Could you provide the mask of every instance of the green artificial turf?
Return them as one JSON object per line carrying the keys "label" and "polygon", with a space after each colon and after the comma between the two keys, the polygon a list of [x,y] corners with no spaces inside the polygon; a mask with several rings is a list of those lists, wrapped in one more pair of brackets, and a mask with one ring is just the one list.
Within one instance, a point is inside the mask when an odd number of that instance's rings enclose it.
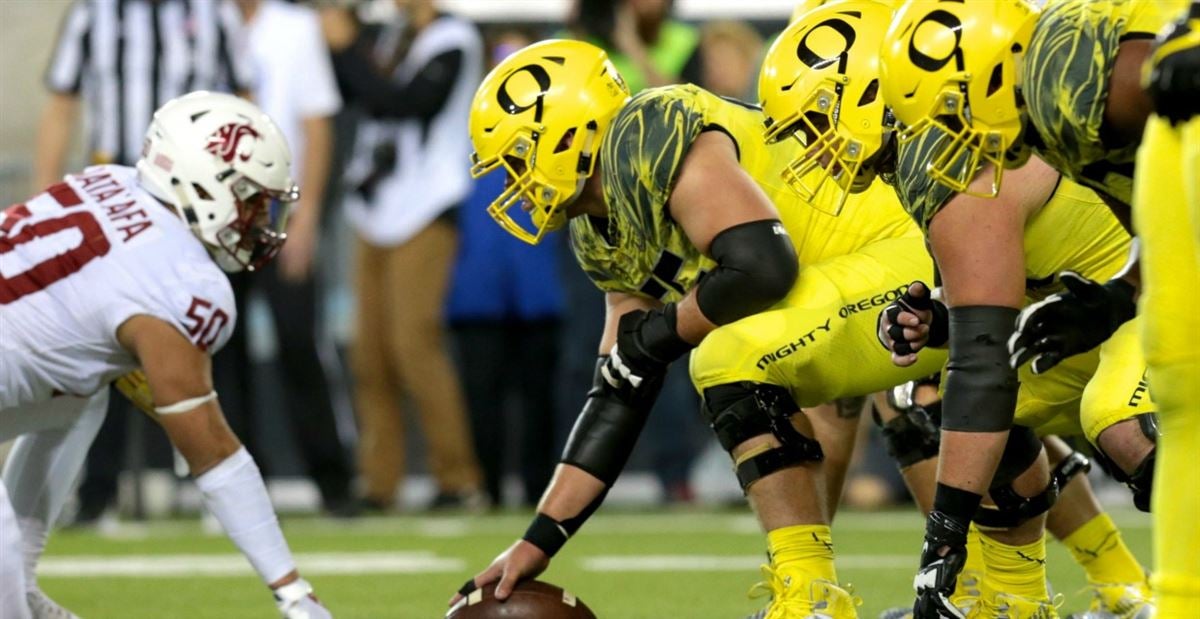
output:
{"label": "green artificial turf", "polygon": [[[763,552],[765,541],[750,516],[742,512],[692,511],[623,512],[604,510],[562,551],[542,578],[573,591],[603,619],[668,618],[741,618],[760,606],[746,597],[747,589],[760,577],[753,563]],[[429,618],[443,616],[447,598],[471,575],[481,570],[525,528],[528,514],[489,516],[397,517],[339,521],[301,517],[285,518],[285,531],[304,571],[306,558],[318,553],[337,553],[338,573],[319,571],[308,575],[318,594],[339,619]],[[240,574],[179,576],[42,574],[41,585],[50,596],[86,619],[245,619],[275,617],[271,598],[254,575]],[[842,583],[851,583],[863,600],[859,616],[873,618],[886,607],[911,603],[910,584],[921,540],[922,522],[914,512],[840,513],[833,532]],[[175,520],[144,525],[124,525],[111,533],[60,531],[53,535],[46,556],[47,573],[79,558],[101,559],[101,571],[126,565],[131,556],[206,555],[236,556],[236,550],[223,536],[204,533],[198,520]],[[1062,614],[1087,606],[1083,574],[1060,545],[1050,542],[1048,569],[1053,588],[1066,596]],[[664,556],[705,570],[596,571],[596,561]],[[1142,514],[1123,512],[1116,515],[1128,543],[1145,565],[1150,561],[1149,518]],[[379,573],[366,558],[379,553],[433,558],[442,563],[440,570],[397,573],[393,567]]]}

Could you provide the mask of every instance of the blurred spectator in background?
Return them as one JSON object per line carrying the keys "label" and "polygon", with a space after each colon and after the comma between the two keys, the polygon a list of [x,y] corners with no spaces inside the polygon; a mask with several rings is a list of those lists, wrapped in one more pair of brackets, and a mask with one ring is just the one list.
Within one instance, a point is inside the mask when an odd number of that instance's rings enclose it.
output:
{"label": "blurred spectator in background", "polygon": [[[33,194],[62,179],[68,147],[76,130],[79,107],[83,99],[89,133],[85,140],[89,164],[134,165],[141,154],[142,143],[153,112],[167,101],[195,89],[247,93],[250,70],[240,49],[242,34],[238,11],[230,4],[181,0],[77,0],[66,14],[44,80],[50,95],[40,122],[33,169]],[[89,452],[84,479],[79,490],[79,506],[76,523],[93,523],[116,497],[118,476],[126,455],[126,436],[131,422],[141,428],[148,422],[139,415],[130,422],[132,408],[123,396],[110,397],[109,413]],[[157,444],[165,447],[165,441],[156,433]]]}
{"label": "blurred spectator in background", "polygon": [[[239,316],[247,316],[246,305],[251,288],[260,291],[270,307],[282,380],[282,415],[287,418],[303,467],[319,489],[324,509],[334,515],[354,515],[357,504],[350,494],[354,471],[345,445],[340,440],[330,382],[339,383],[340,369],[333,367],[327,372],[322,361],[336,366],[337,359],[331,338],[319,333],[319,287],[314,263],[333,138],[331,117],[341,108],[341,101],[316,12],[281,0],[235,0],[246,25],[246,53],[252,68],[252,93],[259,106],[276,122],[290,145],[294,163],[292,176],[301,189],[301,196],[287,226],[288,239],[276,260],[259,272],[231,275]],[[214,358],[214,377],[229,423],[264,469],[269,462],[253,416],[255,382],[247,345],[246,320],[241,320],[225,350]]]}
{"label": "blurred spectator in background", "polygon": [[683,82],[700,84],[702,77],[702,59],[698,47],[700,37],[695,27],[669,18],[674,0],[577,0],[568,22],[568,28],[574,37],[585,40],[605,49],[614,65],[626,80],[631,92],[635,94],[645,88]]}
{"label": "blurred spectator in background", "polygon": [[[646,88],[684,82],[700,84],[704,75],[697,28],[670,18],[673,0],[577,0],[568,19],[569,36],[586,40],[605,49],[613,63],[625,79],[633,95]],[[661,485],[664,499],[670,502],[690,502],[694,496],[689,481],[692,464],[705,442],[713,440],[702,422],[699,399],[689,380],[686,363],[677,363],[669,372],[647,423],[646,439],[632,457],[645,459]],[[556,443],[561,447],[590,387],[605,314],[604,296],[578,267],[566,243],[561,243],[560,258],[568,310],[564,313],[558,407],[561,429]]]}
{"label": "blurred spectator in background", "polygon": [[439,488],[432,507],[473,506],[481,502],[480,477],[466,420],[464,397],[444,341],[444,302],[457,244],[454,210],[470,193],[471,184],[466,163],[470,149],[467,131],[468,108],[483,67],[482,43],[474,26],[465,20],[437,12],[431,0],[396,0],[399,17],[376,32],[362,30],[348,10],[323,8],[322,25],[346,100],[364,108],[367,118],[359,125],[354,154],[344,174],[348,191],[343,205],[358,237],[355,265],[357,321],[351,356],[360,433],[359,468],[365,483],[364,506],[380,510],[392,508],[404,468],[402,394],[410,394],[418,409],[429,448],[430,468]]}
{"label": "blurred spectator in background", "polygon": [[753,102],[756,96],[756,79],[764,50],[763,39],[754,28],[743,22],[721,20],[707,23],[701,28],[702,81],[701,86],[717,95]]}
{"label": "blurred spectator in background", "polygon": [[[507,455],[519,452],[520,503],[529,507],[535,504],[551,477],[559,457],[555,450],[554,379],[558,365],[559,323],[563,308],[561,277],[556,260],[556,246],[564,241],[557,236],[533,247],[515,240],[488,215],[487,208],[503,189],[506,175],[502,171],[478,179],[459,214],[460,246],[447,308],[458,349],[476,450],[484,478],[484,489],[493,505],[502,505],[502,485]],[[516,29],[505,29],[492,36],[488,48],[492,65],[536,40],[535,35]],[[511,427],[519,428],[520,441],[514,446],[508,442]]]}

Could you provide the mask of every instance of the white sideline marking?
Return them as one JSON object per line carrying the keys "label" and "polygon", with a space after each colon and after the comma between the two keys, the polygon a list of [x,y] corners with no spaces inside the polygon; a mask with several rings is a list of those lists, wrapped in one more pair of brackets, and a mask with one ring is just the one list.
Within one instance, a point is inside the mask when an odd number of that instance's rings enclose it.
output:
{"label": "white sideline marking", "polygon": [[[203,555],[204,554],[98,556],[94,555],[48,557],[41,560],[38,567],[38,575],[66,577],[107,576],[152,577],[209,577],[251,575],[253,571],[245,558],[239,554]],[[439,557],[430,552],[409,552],[302,553],[295,555],[296,563],[307,574],[417,573],[422,574],[460,572],[466,570],[466,562],[460,559]]]}
{"label": "white sideline marking", "polygon": [[[600,572],[648,572],[671,571],[704,572],[730,572],[753,571],[766,562],[765,555],[614,555],[589,557],[582,560],[581,565],[585,571]],[[835,560],[837,567],[857,569],[881,569],[916,568],[914,556],[906,555],[838,555]]]}

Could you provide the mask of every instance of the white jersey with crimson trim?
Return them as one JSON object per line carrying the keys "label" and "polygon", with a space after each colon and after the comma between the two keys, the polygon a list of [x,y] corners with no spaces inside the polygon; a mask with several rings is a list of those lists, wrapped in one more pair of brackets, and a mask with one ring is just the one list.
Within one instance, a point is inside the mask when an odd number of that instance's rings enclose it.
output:
{"label": "white jersey with crimson trim", "polygon": [[96,392],[117,377],[138,367],[136,359],[118,344],[117,327],[134,315],[146,314],[170,323],[201,349],[213,353],[227,342],[236,321],[235,299],[228,279],[182,220],[138,185],[135,168],[109,165],[91,167],[0,213],[0,410],[44,401],[58,394],[84,396]]}

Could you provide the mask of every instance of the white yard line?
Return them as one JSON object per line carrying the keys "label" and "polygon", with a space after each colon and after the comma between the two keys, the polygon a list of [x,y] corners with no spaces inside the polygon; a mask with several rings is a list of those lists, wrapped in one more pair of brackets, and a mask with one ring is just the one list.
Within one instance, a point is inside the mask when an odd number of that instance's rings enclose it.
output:
{"label": "white yard line", "polygon": [[[113,556],[86,555],[45,557],[39,564],[39,575],[47,577],[118,577],[161,578],[250,576],[253,572],[245,559],[239,554],[177,554]],[[309,575],[346,574],[423,574],[465,572],[467,562],[459,558],[440,557],[429,551],[401,552],[303,553],[296,555],[297,564]],[[755,571],[764,561],[763,555],[681,555],[602,555],[582,558],[579,562],[583,570],[591,572],[733,572]],[[844,555],[837,558],[838,567],[853,569],[896,569],[913,567],[913,557],[908,555]]]}
{"label": "white yard line", "polygon": [[[251,575],[253,571],[244,557],[238,554],[202,555],[178,555],[80,556],[55,556],[43,558],[38,567],[39,576],[76,577],[108,576],[115,577],[209,577]],[[307,574],[417,573],[421,574],[462,572],[466,570],[466,562],[460,559],[435,556],[432,552],[404,552],[302,553],[295,556],[297,564]]]}
{"label": "white yard line", "polygon": [[[584,571],[599,572],[731,572],[753,571],[766,562],[764,555],[614,555],[589,557],[580,560]],[[895,569],[910,568],[914,566],[914,557],[907,555],[838,555],[835,562],[839,568],[860,569]]]}

